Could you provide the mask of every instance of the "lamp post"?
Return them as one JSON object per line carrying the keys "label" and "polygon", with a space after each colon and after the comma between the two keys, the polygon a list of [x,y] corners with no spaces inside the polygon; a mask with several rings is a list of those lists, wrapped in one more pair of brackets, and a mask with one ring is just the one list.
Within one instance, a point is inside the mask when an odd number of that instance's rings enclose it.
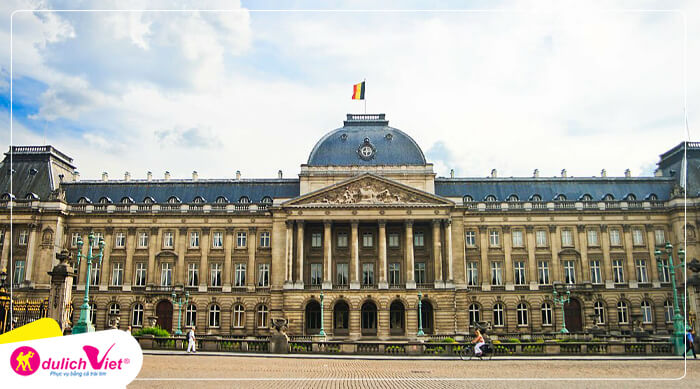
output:
{"label": "lamp post", "polygon": [[[173,302],[178,304],[178,321],[177,328],[175,332],[175,335],[182,335],[181,328],[181,312],[183,304],[183,302],[182,295],[178,296],[177,296],[175,292],[173,291],[171,295]],[[189,292],[185,292],[185,296],[184,305],[186,306],[188,305],[189,297]]]}
{"label": "lamp post", "polygon": [[555,290],[553,290],[553,300],[555,304],[560,304],[562,308],[561,310],[562,312],[562,327],[560,331],[559,332],[563,334],[569,333],[569,332],[566,327],[565,319],[565,315],[564,304],[570,302],[570,292],[568,289],[566,292],[566,297],[562,296],[558,298],[558,292]]}
{"label": "lamp post", "polygon": [[[667,242],[665,246],[665,251],[668,255],[668,266],[671,277],[673,291],[674,305],[674,314],[673,319],[674,331],[670,341],[674,347],[674,353],[677,355],[682,355],[685,349],[684,346],[684,319],[680,312],[678,295],[676,285],[676,280],[675,275],[676,269],[685,267],[684,266],[685,253],[682,247],[678,250],[679,265],[674,265],[672,255],[672,250],[673,248],[670,242]],[[657,249],[655,252],[659,274],[663,274],[663,266],[661,262],[661,251]]]}
{"label": "lamp post", "polygon": [[[84,298],[81,307],[80,317],[77,323],[74,327],[72,331],[73,334],[78,334],[90,332],[94,332],[95,330],[93,323],[91,323],[91,309],[89,303],[89,295],[90,279],[92,260],[95,259],[99,260],[99,266],[101,266],[105,242],[101,237],[98,242],[99,248],[99,254],[94,256],[92,254],[93,241],[95,240],[94,233],[90,232],[88,239],[88,254],[86,258],[87,262],[87,267]],[[77,244],[78,249],[77,260],[77,267],[80,268],[81,254],[83,243],[82,239],[79,236]]]}
{"label": "lamp post", "polygon": [[425,335],[423,330],[422,321],[422,293],[418,291],[418,329],[417,336],[423,336]]}
{"label": "lamp post", "polygon": [[326,336],[326,334],[324,330],[324,295],[322,290],[320,293],[320,328],[319,335],[322,336]]}

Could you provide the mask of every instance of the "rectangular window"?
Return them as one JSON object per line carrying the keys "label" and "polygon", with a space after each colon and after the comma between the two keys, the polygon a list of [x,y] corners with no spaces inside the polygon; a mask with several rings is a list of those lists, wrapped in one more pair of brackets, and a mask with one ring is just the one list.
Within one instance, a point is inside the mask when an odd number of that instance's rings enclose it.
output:
{"label": "rectangular window", "polygon": [[198,264],[196,263],[189,263],[188,266],[188,273],[187,286],[191,287],[195,287],[198,286],[199,282],[198,277]]}
{"label": "rectangular window", "polygon": [[467,284],[470,286],[477,286],[478,284],[478,263],[476,262],[467,262]]}
{"label": "rectangular window", "polygon": [[24,281],[25,267],[25,261],[23,260],[16,260],[15,262],[15,266],[13,276],[13,284],[15,285],[19,285]]}
{"label": "rectangular window", "polygon": [[561,239],[562,247],[571,247],[574,245],[573,242],[573,233],[571,229],[561,229]]}
{"label": "rectangular window", "polygon": [[236,263],[235,266],[235,271],[234,286],[237,287],[244,287],[246,282],[246,264],[244,263]]}
{"label": "rectangular window", "polygon": [[126,237],[124,233],[122,232],[117,232],[115,236],[115,248],[124,248],[125,246]]}
{"label": "rectangular window", "polygon": [[414,246],[417,247],[424,247],[424,236],[423,232],[416,232],[414,235]]}
{"label": "rectangular window", "polygon": [[499,286],[503,284],[502,273],[502,266],[501,262],[493,261],[495,262],[491,262],[491,275],[492,279],[491,281],[491,285],[498,286]]}
{"label": "rectangular window", "polygon": [[665,231],[662,229],[655,229],[655,244],[658,246],[664,245],[665,243]]}
{"label": "rectangular window", "polygon": [[79,240],[81,236],[80,233],[77,232],[73,232],[71,236],[71,247],[75,248],[76,247],[77,247],[78,240]]}
{"label": "rectangular window", "polygon": [[522,230],[513,230],[512,233],[512,243],[513,247],[519,248],[524,246],[523,243],[523,234]]}
{"label": "rectangular window", "polygon": [[322,234],[319,232],[315,232],[311,234],[311,247],[314,248],[318,248],[322,247]]}
{"label": "rectangular window", "polygon": [[91,267],[90,278],[90,282],[91,286],[95,286],[99,285],[100,279],[100,270],[99,261],[93,261]]}
{"label": "rectangular window", "polygon": [[174,247],[174,236],[173,232],[169,231],[167,231],[163,233],[163,248],[168,249],[173,249]]}
{"label": "rectangular window", "polygon": [[590,263],[591,283],[596,284],[601,284],[602,282],[601,271],[601,267],[600,260],[591,260]]}
{"label": "rectangular window", "polygon": [[550,284],[549,274],[549,270],[548,261],[539,261],[538,264],[538,281],[540,285],[546,285]]}
{"label": "rectangular window", "polygon": [[345,232],[339,232],[337,235],[337,247],[341,248],[345,248],[348,247],[348,234]]}
{"label": "rectangular window", "polygon": [[612,262],[613,274],[613,279],[614,283],[624,283],[624,276],[622,260],[613,260]]}
{"label": "rectangular window", "polygon": [[161,286],[171,286],[172,284],[172,264],[170,263],[162,263],[161,266]]}
{"label": "rectangular window", "polygon": [[223,232],[219,231],[215,231],[212,236],[212,247],[215,248],[223,248]]}
{"label": "rectangular window", "polygon": [[114,286],[121,286],[123,283],[123,264],[119,262],[117,262],[112,264],[112,276],[111,285]]}
{"label": "rectangular window", "polygon": [[266,263],[262,264],[258,264],[258,287],[269,287],[270,265]]}
{"label": "rectangular window", "polygon": [[620,233],[619,229],[610,229],[609,231],[610,245],[613,246],[620,246],[621,244]]}
{"label": "rectangular window", "polygon": [[587,231],[588,245],[591,246],[599,246],[597,230],[589,230]]}
{"label": "rectangular window", "polygon": [[241,248],[245,248],[247,245],[247,233],[244,231],[239,231],[238,233],[237,231],[236,247]]}
{"label": "rectangular window", "polygon": [[635,265],[636,265],[637,281],[640,283],[647,283],[648,281],[648,276],[647,271],[646,260],[641,259],[637,259]]}
{"label": "rectangular window", "polygon": [[514,281],[516,285],[525,285],[526,283],[525,272],[525,262],[523,261],[515,261],[514,264]]}
{"label": "rectangular window", "polygon": [[536,230],[536,246],[539,247],[547,247],[547,231],[545,230]]}
{"label": "rectangular window", "polygon": [[416,264],[415,262],[415,269],[414,273],[415,281],[418,284],[425,284],[426,282],[426,268],[425,263],[421,262],[417,262]]}
{"label": "rectangular window", "polygon": [[349,268],[347,263],[337,263],[336,266],[336,284],[339,285],[343,286],[348,285],[348,276],[349,272],[348,270]]}
{"label": "rectangular window", "polygon": [[134,285],[137,286],[145,286],[146,284],[146,277],[147,273],[146,264],[147,263],[139,262],[137,264],[136,262],[136,267]]}
{"label": "rectangular window", "polygon": [[311,285],[321,285],[323,280],[323,265],[320,263],[312,263],[310,264],[311,276]]}
{"label": "rectangular window", "polygon": [[499,247],[500,245],[500,240],[499,231],[497,230],[490,230],[489,233],[489,242],[491,247]]}
{"label": "rectangular window", "polygon": [[144,232],[139,232],[138,237],[138,247],[141,248],[147,248],[148,246],[148,233]]}
{"label": "rectangular window", "polygon": [[667,259],[661,259],[660,262],[662,266],[661,267],[661,271],[659,275],[659,281],[663,283],[668,283],[671,281],[670,276],[670,272],[669,263]]}
{"label": "rectangular window", "polygon": [[372,263],[363,263],[362,266],[362,283],[363,285],[367,285],[369,286],[374,285],[374,264]]}
{"label": "rectangular window", "polygon": [[572,260],[568,260],[564,261],[564,269],[565,283],[568,284],[575,284],[576,282],[575,271],[575,262]]}
{"label": "rectangular window", "polygon": [[220,287],[222,283],[221,279],[222,265],[219,263],[213,263],[211,264],[210,265],[210,286],[215,287]]}
{"label": "rectangular window", "polygon": [[475,231],[466,231],[465,234],[465,243],[467,247],[474,247],[476,246],[475,239]]}
{"label": "rectangular window", "polygon": [[199,246],[199,232],[195,231],[191,232],[190,233],[190,248],[198,248]]}
{"label": "rectangular window", "polygon": [[364,247],[373,247],[373,234],[370,232],[364,232],[362,235],[363,248]]}
{"label": "rectangular window", "polygon": [[394,248],[395,248],[399,247],[400,241],[399,233],[389,233],[388,239],[388,243],[389,247]]}
{"label": "rectangular window", "polygon": [[27,245],[28,240],[28,236],[29,234],[27,230],[21,230],[19,234],[18,241],[18,245],[23,246]]}
{"label": "rectangular window", "polygon": [[95,248],[99,247],[99,244],[100,240],[104,240],[104,236],[103,233],[99,232],[94,233],[93,248]]}
{"label": "rectangular window", "polygon": [[632,228],[632,235],[633,245],[636,246],[643,246],[644,244],[643,232],[642,230],[638,228],[634,228],[633,230]]}
{"label": "rectangular window", "polygon": [[260,233],[259,242],[261,248],[269,248],[270,246],[270,232],[268,231],[264,231]]}
{"label": "rectangular window", "polygon": [[390,263],[389,266],[389,285],[400,285],[401,281],[400,272],[400,263]]}

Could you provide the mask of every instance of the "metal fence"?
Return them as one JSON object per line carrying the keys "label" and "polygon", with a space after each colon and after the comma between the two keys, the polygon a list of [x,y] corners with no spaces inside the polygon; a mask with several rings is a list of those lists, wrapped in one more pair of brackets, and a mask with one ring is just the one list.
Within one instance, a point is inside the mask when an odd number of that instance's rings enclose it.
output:
{"label": "metal fence", "polygon": [[15,300],[10,304],[10,298],[0,298],[0,334],[7,332],[39,319],[47,316],[48,312],[48,299],[23,299]]}

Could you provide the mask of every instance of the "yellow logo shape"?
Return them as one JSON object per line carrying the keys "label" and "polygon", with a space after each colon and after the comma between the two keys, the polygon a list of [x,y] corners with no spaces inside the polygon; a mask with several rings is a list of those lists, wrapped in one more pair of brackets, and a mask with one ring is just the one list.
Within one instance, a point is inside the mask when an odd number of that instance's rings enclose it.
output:
{"label": "yellow logo shape", "polygon": [[7,333],[0,335],[0,344],[4,344],[39,339],[62,336],[62,332],[57,322],[51,318],[43,318],[27,324]]}
{"label": "yellow logo shape", "polygon": [[34,353],[30,351],[25,354],[22,351],[16,358],[18,365],[15,371],[19,371],[20,367],[21,367],[23,371],[27,371],[28,367],[29,371],[33,371],[33,370],[29,361],[29,359],[33,358],[34,354]]}

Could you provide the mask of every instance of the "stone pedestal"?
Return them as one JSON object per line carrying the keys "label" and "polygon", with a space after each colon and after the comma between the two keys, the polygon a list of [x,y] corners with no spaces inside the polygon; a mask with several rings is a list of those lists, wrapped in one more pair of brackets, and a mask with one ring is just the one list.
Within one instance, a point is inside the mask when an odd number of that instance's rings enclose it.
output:
{"label": "stone pedestal", "polygon": [[273,334],[270,338],[270,352],[274,354],[287,354],[289,350],[289,343],[288,338],[285,334],[281,333],[276,333],[278,334]]}
{"label": "stone pedestal", "polygon": [[70,253],[67,249],[55,255],[59,262],[48,274],[51,276],[51,287],[49,297],[48,317],[52,318],[57,321],[63,333],[70,331],[72,326],[69,306],[72,300],[72,287],[75,276],[73,269],[68,262],[70,258]]}

